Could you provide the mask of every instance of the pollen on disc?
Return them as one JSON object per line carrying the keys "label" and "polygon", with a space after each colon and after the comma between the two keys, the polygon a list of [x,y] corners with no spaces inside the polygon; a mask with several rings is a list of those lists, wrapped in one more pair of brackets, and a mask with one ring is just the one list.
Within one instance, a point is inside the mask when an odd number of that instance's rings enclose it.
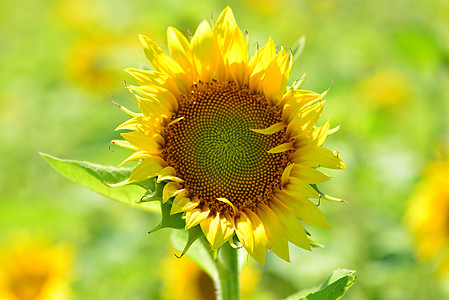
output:
{"label": "pollen on disc", "polygon": [[227,212],[233,214],[229,205],[215,199],[220,198],[225,198],[232,202],[240,211],[246,208],[254,210],[258,202],[264,202],[271,197],[273,190],[279,187],[280,177],[288,162],[286,153],[271,154],[267,151],[285,142],[287,138],[284,130],[272,135],[265,135],[254,132],[249,129],[261,129],[266,128],[281,120],[281,115],[279,111],[269,105],[265,98],[252,92],[246,87],[239,87],[232,83],[219,83],[215,81],[208,83],[199,83],[193,86],[190,94],[183,97],[181,101],[179,111],[172,119],[183,118],[165,129],[165,149],[163,153],[164,159],[175,168],[178,177],[185,179],[183,184],[192,197],[197,197],[200,201],[200,205],[206,206],[213,212]]}

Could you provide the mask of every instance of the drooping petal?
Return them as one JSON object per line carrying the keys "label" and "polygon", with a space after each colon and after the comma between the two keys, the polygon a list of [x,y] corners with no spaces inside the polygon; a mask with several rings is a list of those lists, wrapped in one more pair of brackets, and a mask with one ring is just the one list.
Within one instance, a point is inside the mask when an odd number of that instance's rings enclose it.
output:
{"label": "drooping petal", "polygon": [[185,221],[186,221],[186,225],[185,229],[187,230],[197,225],[209,216],[210,210],[205,208],[196,208],[194,209],[186,212]]}
{"label": "drooping petal", "polygon": [[165,180],[169,180],[179,183],[181,183],[185,181],[180,178],[176,177],[176,171],[173,167],[169,166],[167,166],[159,173],[157,181],[159,183]]}
{"label": "drooping petal", "polygon": [[293,143],[284,143],[268,150],[267,152],[272,154],[281,153],[290,150],[294,149],[293,147]]}
{"label": "drooping petal", "polygon": [[251,130],[258,133],[262,134],[269,135],[276,133],[284,129],[284,128],[288,125],[283,122],[278,122],[266,128],[262,129],[249,129]]}
{"label": "drooping petal", "polygon": [[276,192],[273,199],[270,201],[279,202],[286,207],[291,210],[294,215],[295,215],[303,221],[311,225],[320,227],[331,228],[329,224],[324,215],[318,207],[308,199],[299,197],[292,197],[283,192]]}
{"label": "drooping petal", "polygon": [[151,155],[151,154],[145,151],[137,151],[135,152],[122,161],[120,162],[118,166],[122,166],[123,164],[127,162],[132,161],[149,158]]}
{"label": "drooping petal", "polygon": [[160,134],[156,134],[148,135],[142,132],[128,132],[126,133],[122,133],[121,136],[127,141],[131,144],[140,149],[143,150],[147,151],[149,153],[155,154],[159,153],[162,149],[162,145],[157,141],[161,139]]}
{"label": "drooping petal", "polygon": [[317,184],[322,183],[329,180],[331,177],[313,168],[304,165],[298,164],[294,164],[291,171],[290,176],[296,178],[300,179],[309,184]]}
{"label": "drooping petal", "polygon": [[188,196],[188,192],[184,189],[183,192],[178,193],[173,201],[172,206],[170,213],[170,214],[174,214],[182,212],[193,209],[198,206],[199,202],[198,200],[196,201],[191,201],[191,200]]}
{"label": "drooping petal", "polygon": [[270,207],[278,218],[278,222],[281,226],[284,234],[288,239],[292,243],[299,247],[310,251],[311,249],[307,236],[300,222],[285,206],[281,205],[278,202],[272,201],[270,203]]}
{"label": "drooping petal", "polygon": [[183,191],[183,190],[177,182],[168,182],[164,187],[162,195],[163,197],[163,203],[167,202],[170,198],[175,196],[179,193]]}
{"label": "drooping petal", "polygon": [[113,144],[126,149],[134,151],[138,151],[139,149],[128,142],[124,140],[112,140],[110,144],[112,145]]}
{"label": "drooping petal", "polygon": [[326,148],[315,146],[308,146],[298,150],[292,154],[291,158],[292,162],[302,164],[306,166],[315,167],[322,167],[334,169],[346,169],[345,165],[339,156],[330,150]]}
{"label": "drooping petal", "polygon": [[129,182],[140,181],[157,176],[158,174],[167,164],[162,158],[155,156],[151,156],[138,164],[134,169],[131,174],[129,178]]}
{"label": "drooping petal", "polygon": [[283,233],[283,229],[279,223],[279,221],[270,208],[264,204],[260,204],[256,209],[256,213],[259,217],[263,224],[265,228],[268,240],[267,246],[278,256],[288,262],[290,262],[289,254],[288,241]]}
{"label": "drooping petal", "polygon": [[251,223],[254,240],[254,249],[252,255],[263,267],[265,260],[267,251],[267,247],[268,241],[265,227],[259,217],[252,211],[246,208],[245,212]]}
{"label": "drooping petal", "polygon": [[211,246],[212,251],[217,249],[220,247],[229,239],[228,228],[230,225],[227,220],[225,216],[221,216],[218,212],[215,217],[209,217],[203,220],[200,224],[202,230],[206,238],[209,242]]}
{"label": "drooping petal", "polygon": [[235,219],[235,223],[236,227],[235,231],[240,242],[250,255],[252,255],[254,250],[254,243],[253,230],[252,225],[250,220],[245,213],[241,212],[240,212],[238,216]]}
{"label": "drooping petal", "polygon": [[288,183],[281,189],[284,191],[288,194],[294,197],[315,198],[319,198],[319,193],[315,190],[308,184],[302,180],[294,177],[290,177]]}

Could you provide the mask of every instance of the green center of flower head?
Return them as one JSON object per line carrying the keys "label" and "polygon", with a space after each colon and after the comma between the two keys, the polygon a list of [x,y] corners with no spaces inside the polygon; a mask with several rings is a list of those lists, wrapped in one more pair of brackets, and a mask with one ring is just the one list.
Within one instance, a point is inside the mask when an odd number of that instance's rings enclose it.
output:
{"label": "green center of flower head", "polygon": [[288,162],[286,152],[272,154],[267,151],[287,141],[285,130],[271,135],[266,135],[254,132],[250,129],[263,129],[281,121],[280,112],[270,106],[264,97],[253,93],[247,87],[239,87],[233,83],[219,83],[214,81],[210,83],[199,83],[194,85],[190,94],[184,96],[180,102],[181,106],[174,119],[180,119],[166,128],[164,158],[170,165],[174,167],[179,177],[184,180],[183,186],[189,191],[191,198],[198,198],[201,205],[205,205],[213,212],[221,212],[226,211],[232,215],[232,210],[229,205],[217,200],[217,198],[225,198],[241,211],[245,208],[254,210],[258,202],[265,202],[271,195],[275,188],[279,188],[281,175]]}

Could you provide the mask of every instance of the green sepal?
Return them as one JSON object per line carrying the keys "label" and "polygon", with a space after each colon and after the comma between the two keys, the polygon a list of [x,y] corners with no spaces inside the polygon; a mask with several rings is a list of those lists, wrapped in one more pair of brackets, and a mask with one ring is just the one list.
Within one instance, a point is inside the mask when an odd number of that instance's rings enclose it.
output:
{"label": "green sepal", "polygon": [[152,229],[149,233],[155,232],[161,229],[165,228],[184,229],[185,227],[185,221],[182,217],[181,213],[171,215],[170,213],[172,205],[172,199],[169,199],[166,203],[162,203],[162,200],[160,203],[161,213],[162,219],[159,225]]}
{"label": "green sepal", "polygon": [[318,242],[313,239],[312,239],[310,235],[307,235],[308,241],[311,247],[318,248],[323,248],[326,247],[322,244]]}
{"label": "green sepal", "polygon": [[319,193],[319,200],[323,199],[324,200],[332,201],[337,202],[341,202],[346,203],[350,208],[350,204],[346,201],[342,199],[330,196],[326,194],[325,194],[319,190],[316,184],[310,184],[313,189]]}
{"label": "green sepal", "polygon": [[310,289],[300,291],[284,299],[285,300],[319,300],[323,299],[330,300],[337,300],[344,296],[349,288],[353,285],[356,278],[356,271],[354,270],[339,269],[334,271],[320,286]]}
{"label": "green sepal", "polygon": [[135,184],[144,188],[147,192],[142,197],[140,202],[160,201],[162,202],[162,194],[165,184],[164,182],[158,183],[157,184],[156,178],[151,178],[140,182],[136,182]]}
{"label": "green sepal", "polygon": [[204,236],[200,226],[198,225],[196,225],[188,230],[188,238],[180,257],[181,257],[187,253],[187,252],[195,241],[202,236]]}
{"label": "green sepal", "polygon": [[303,36],[299,38],[292,47],[292,54],[293,64],[292,69],[299,60],[299,56],[300,57],[305,47],[306,39],[306,38],[307,37]]}
{"label": "green sepal", "polygon": [[43,153],[39,153],[53,168],[66,177],[108,198],[129,206],[140,209],[152,212],[160,212],[159,206],[156,202],[142,201],[142,197],[147,194],[151,194],[161,188],[162,183],[158,184],[154,179],[147,182],[145,186],[141,185],[131,184],[113,187],[109,186],[120,183],[128,179],[133,169],[121,167],[105,166],[84,161],[62,159]]}

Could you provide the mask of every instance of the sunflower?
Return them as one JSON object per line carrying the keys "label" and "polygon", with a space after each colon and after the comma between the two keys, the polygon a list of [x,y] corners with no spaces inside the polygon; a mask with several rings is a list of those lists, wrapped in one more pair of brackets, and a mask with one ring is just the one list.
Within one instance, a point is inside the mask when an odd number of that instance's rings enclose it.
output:
{"label": "sunflower", "polygon": [[417,185],[415,191],[411,197],[406,215],[406,220],[409,228],[415,239],[416,248],[419,258],[425,261],[432,261],[436,263],[438,273],[443,274],[449,273],[449,186],[447,179],[449,176],[449,155],[446,158],[430,163],[427,167],[424,177]]}
{"label": "sunflower", "polygon": [[126,140],[113,142],[134,151],[123,163],[135,160],[140,161],[124,184],[133,183],[156,177],[158,182],[164,181],[163,202],[172,201],[171,214],[183,213],[186,230],[199,225],[208,241],[213,252],[228,241],[232,243],[235,236],[250,255],[263,265],[268,248],[284,260],[289,261],[288,241],[310,251],[307,234],[300,221],[316,226],[331,227],[322,213],[310,199],[323,198],[314,185],[330,180],[329,176],[317,170],[319,167],[346,169],[338,154],[321,146],[329,132],[329,121],[322,126],[315,127],[326,103],[321,99],[327,94],[291,88],[286,90],[292,63],[291,55],[284,47],[277,51],[271,38],[249,58],[247,39],[236,24],[232,10],[228,6],[219,16],[213,27],[205,20],[200,24],[190,41],[174,27],[168,27],[168,56],[151,38],[140,36],[145,54],[153,70],[125,69],[140,85],[127,87],[136,98],[141,113],[135,114],[123,108],[132,118],[119,126],[117,130],[130,130],[121,136]]}
{"label": "sunflower", "polygon": [[68,299],[70,294],[69,289],[69,272],[73,258],[72,250],[63,245],[49,245],[40,241],[27,238],[17,238],[8,245],[0,250],[0,299],[5,300],[37,300]]}

